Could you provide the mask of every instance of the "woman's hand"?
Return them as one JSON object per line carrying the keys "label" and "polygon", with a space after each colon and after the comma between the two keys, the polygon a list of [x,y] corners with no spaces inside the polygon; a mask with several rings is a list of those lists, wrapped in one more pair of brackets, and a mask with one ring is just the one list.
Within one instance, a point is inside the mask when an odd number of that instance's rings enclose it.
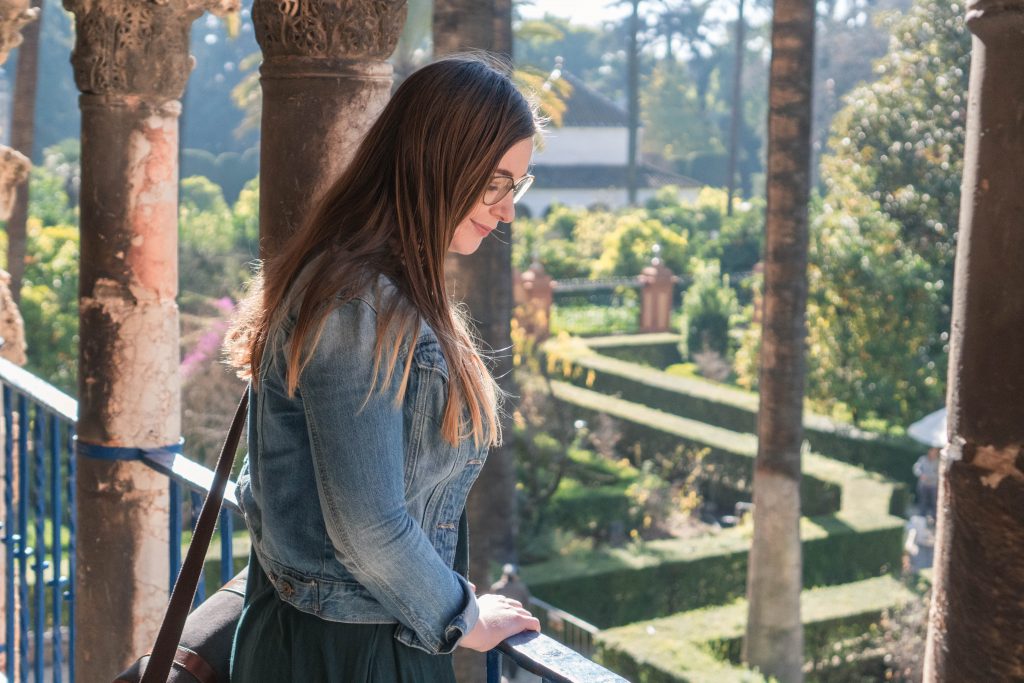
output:
{"label": "woman's hand", "polygon": [[526,610],[519,601],[495,594],[486,594],[477,598],[480,612],[478,621],[472,630],[461,638],[457,645],[482,652],[489,651],[506,638],[526,630],[540,631],[540,622]]}

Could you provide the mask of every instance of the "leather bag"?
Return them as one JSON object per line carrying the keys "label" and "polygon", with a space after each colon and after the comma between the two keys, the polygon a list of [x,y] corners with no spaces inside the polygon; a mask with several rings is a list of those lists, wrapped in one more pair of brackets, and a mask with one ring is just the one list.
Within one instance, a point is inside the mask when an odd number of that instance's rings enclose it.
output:
{"label": "leather bag", "polygon": [[227,683],[233,638],[242,609],[248,566],[189,615],[206,554],[210,544],[237,448],[244,425],[248,400],[248,390],[241,398],[217,462],[214,479],[201,511],[189,548],[176,581],[158,636],[152,650],[115,678],[113,683]]}

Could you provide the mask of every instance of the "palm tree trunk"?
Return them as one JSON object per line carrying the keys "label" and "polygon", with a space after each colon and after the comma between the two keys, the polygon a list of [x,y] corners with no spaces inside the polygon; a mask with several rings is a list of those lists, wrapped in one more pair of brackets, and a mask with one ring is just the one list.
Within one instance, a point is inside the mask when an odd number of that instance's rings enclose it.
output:
{"label": "palm tree trunk", "polygon": [[1024,199],[1020,190],[1024,171],[1024,129],[1020,126],[1024,104],[1024,58],[1020,40],[1024,26],[1024,0],[989,3],[976,0],[967,2],[967,26],[973,32],[964,165],[954,285],[949,368],[949,443],[941,466],[936,559],[924,676],[924,681],[1020,681],[1024,676],[1024,450],[1024,338],[1020,333],[1024,320],[1024,242],[1020,238]]}
{"label": "palm tree trunk", "polygon": [[742,115],[742,104],[741,100],[742,88],[742,71],[743,67],[745,23],[744,12],[744,0],[738,0],[738,15],[736,27],[736,51],[734,65],[732,109],[730,127],[730,135],[727,177],[727,215],[731,216],[733,211],[732,203],[735,187],[736,165],[738,145],[740,119]]}
{"label": "palm tree trunk", "polygon": [[746,662],[786,683],[802,680],[803,638],[799,604],[802,581],[801,544],[799,539],[802,415],[805,375],[804,346],[807,290],[808,210],[814,26],[814,0],[776,0],[773,25],[768,135],[767,215],[765,261],[765,286],[758,429],[759,443],[754,476],[754,536],[748,567],[748,620],[742,656]]}
{"label": "palm tree trunk", "polygon": [[637,35],[639,28],[639,0],[631,0],[632,6],[632,11],[629,22],[627,92],[628,116],[627,189],[628,205],[636,205],[637,201],[638,175],[637,168],[638,146],[639,112],[639,49]]}
{"label": "palm tree trunk", "polygon": [[[36,20],[26,25],[22,30],[23,41],[18,49],[10,137],[12,147],[31,159],[34,140],[34,124],[38,71],[38,59],[40,31],[43,19],[43,2],[35,2],[39,12]],[[24,273],[27,245],[27,227],[29,188],[29,178],[17,187],[15,200],[7,226],[8,240],[7,268],[11,277],[9,288],[16,304],[20,302],[20,295]]]}
{"label": "palm tree trunk", "polygon": [[[513,305],[512,286],[511,225],[502,224],[492,237],[483,241],[477,252],[470,256],[449,255],[447,277],[453,295],[468,306],[486,351],[495,351],[496,359],[490,365],[492,373],[499,378],[503,389],[515,394],[511,381],[511,322]],[[470,530],[470,579],[476,583],[480,593],[488,591],[492,578],[492,568],[517,559],[516,471],[512,448],[505,446],[490,450],[487,462],[471,492],[467,506]],[[435,57],[473,48],[512,55],[511,2],[507,0],[435,0],[433,31]],[[477,653],[459,649],[455,661],[458,680],[467,682],[484,680],[484,658]],[[505,421],[504,432],[510,433],[510,425]]]}

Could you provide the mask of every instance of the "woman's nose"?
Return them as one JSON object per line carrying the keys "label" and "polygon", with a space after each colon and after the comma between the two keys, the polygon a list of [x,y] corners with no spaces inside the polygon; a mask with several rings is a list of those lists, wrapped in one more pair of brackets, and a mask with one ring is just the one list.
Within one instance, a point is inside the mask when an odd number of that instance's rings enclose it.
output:
{"label": "woman's nose", "polygon": [[498,202],[492,206],[492,215],[496,217],[500,222],[510,223],[514,220],[515,214],[515,208],[513,200],[513,193],[510,192]]}

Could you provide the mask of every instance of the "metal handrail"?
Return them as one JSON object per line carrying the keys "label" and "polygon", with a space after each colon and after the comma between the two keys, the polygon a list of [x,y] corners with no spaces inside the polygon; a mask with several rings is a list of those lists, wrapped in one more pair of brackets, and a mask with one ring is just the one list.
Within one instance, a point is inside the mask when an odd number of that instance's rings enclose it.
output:
{"label": "metal handrail", "polygon": [[530,598],[530,609],[541,622],[542,631],[587,658],[591,656],[594,648],[593,644],[594,636],[599,632],[599,628],[580,618],[535,597]]}
{"label": "metal handrail", "polygon": [[[76,400],[11,362],[0,358],[0,373],[6,426],[3,542],[6,546],[6,642],[0,649],[12,655],[15,642],[15,616],[19,621],[18,657],[7,656],[7,681],[28,680],[30,662],[37,681],[43,681],[47,589],[52,597],[50,640],[54,682],[61,683],[63,662],[67,661],[69,680],[74,681],[75,602],[74,597],[75,555],[75,434],[78,412]],[[526,633],[507,639],[488,654],[488,681],[499,681],[503,656],[545,680],[561,683],[611,683],[625,680],[562,644],[542,634]],[[170,583],[172,587],[181,562],[183,492],[189,492],[194,522],[214,475],[212,470],[179,454],[157,449],[143,453],[142,462],[168,477],[170,484]],[[232,512],[239,512],[235,484],[229,481],[218,527],[221,541],[220,578],[224,584],[234,575],[232,545]],[[35,546],[27,547],[29,512],[29,454],[32,458]],[[62,527],[68,531],[68,576],[62,576],[64,550],[61,538]],[[14,511],[13,459],[18,456],[18,505]],[[51,536],[48,548],[44,537],[47,503],[51,510]],[[196,604],[205,600],[206,591],[201,578],[196,595]],[[34,572],[33,601],[29,601],[29,571]],[[67,604],[67,643],[61,625],[65,617],[62,604]],[[43,457],[50,455],[49,490],[46,486],[47,469]],[[18,428],[17,450],[13,438],[16,419]],[[19,672],[14,671],[16,658],[20,663]],[[29,657],[30,640],[35,651]],[[45,579],[50,568],[54,578]],[[38,558],[30,568],[29,558]],[[66,494],[67,510],[61,503]],[[52,561],[43,559],[48,551]],[[17,587],[19,600],[13,594]]]}

